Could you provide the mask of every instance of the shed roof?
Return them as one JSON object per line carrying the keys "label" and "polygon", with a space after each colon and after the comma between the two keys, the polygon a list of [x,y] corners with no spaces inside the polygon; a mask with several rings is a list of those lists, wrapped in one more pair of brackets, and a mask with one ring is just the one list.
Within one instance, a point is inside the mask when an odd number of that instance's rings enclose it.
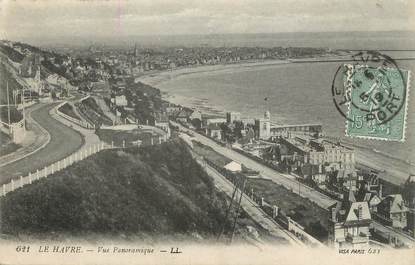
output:
{"label": "shed roof", "polygon": [[231,162],[224,166],[224,168],[230,171],[234,172],[238,172],[242,171],[242,166],[241,164],[234,161],[231,161]]}

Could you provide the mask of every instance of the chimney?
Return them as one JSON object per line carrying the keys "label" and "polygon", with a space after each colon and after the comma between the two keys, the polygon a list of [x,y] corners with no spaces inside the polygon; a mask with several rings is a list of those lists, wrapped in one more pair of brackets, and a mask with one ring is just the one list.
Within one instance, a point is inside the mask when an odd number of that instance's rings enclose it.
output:
{"label": "chimney", "polygon": [[379,198],[382,198],[383,194],[382,195],[383,189],[383,185],[381,184],[379,184],[379,195],[378,193]]}
{"label": "chimney", "polygon": [[336,207],[333,207],[332,210],[332,214],[331,218],[333,222],[337,222],[336,213]]}
{"label": "chimney", "polygon": [[274,220],[278,215],[278,213],[279,209],[278,206],[274,205],[273,206],[273,216]]}
{"label": "chimney", "polygon": [[363,209],[361,205],[359,205],[358,208],[358,218],[359,220],[363,219]]}

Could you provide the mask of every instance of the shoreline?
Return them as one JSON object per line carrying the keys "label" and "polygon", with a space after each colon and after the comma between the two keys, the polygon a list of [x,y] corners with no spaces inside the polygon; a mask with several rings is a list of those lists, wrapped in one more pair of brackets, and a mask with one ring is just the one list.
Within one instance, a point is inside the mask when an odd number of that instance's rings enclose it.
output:
{"label": "shoreline", "polygon": [[247,71],[257,69],[260,67],[263,68],[271,67],[277,65],[304,63],[327,62],[327,63],[334,62],[344,61],[348,59],[350,60],[350,56],[346,55],[332,56],[334,55],[328,55],[326,56],[321,56],[301,58],[285,59],[274,59],[245,61],[232,63],[211,65],[203,65],[180,67],[171,70],[157,71],[149,73],[145,73],[142,75],[134,77],[135,82],[141,82],[151,86],[156,86],[171,79],[186,75],[193,74],[212,73],[225,72],[233,70],[241,71],[245,70]]}
{"label": "shoreline", "polygon": [[[174,98],[184,97],[175,95],[173,90],[165,89],[161,89],[160,85],[171,80],[179,78],[183,76],[195,74],[212,74],[232,72],[250,71],[262,68],[272,67],[277,65],[294,64],[295,62],[288,60],[265,60],[267,61],[246,62],[230,64],[212,65],[208,65],[180,68],[169,71],[163,71],[146,74],[135,78],[135,82],[141,82],[159,89],[162,93],[162,98],[167,101],[193,109],[196,107],[191,104],[183,104],[183,99],[180,103],[174,102]],[[380,171],[386,172],[386,180],[398,185],[404,183],[412,171],[414,170],[415,166],[408,161],[390,155],[378,150],[365,147],[360,147],[354,143],[346,139],[341,141],[355,149],[357,157],[359,157],[359,163]],[[200,106],[199,104],[198,109],[206,114],[224,116],[225,112],[225,107],[216,108],[213,106]],[[307,58],[301,60],[308,60],[311,62],[322,57],[316,58]],[[408,169],[408,173],[400,170],[403,166]],[[369,155],[373,158],[368,160]],[[389,164],[390,166],[384,167]]]}
{"label": "shoreline", "polygon": [[[140,76],[134,77],[135,82],[141,82],[148,85],[156,87],[161,90],[161,89],[156,86],[164,82],[187,75],[194,74],[216,73],[221,72],[225,72],[234,70],[241,71],[242,69],[247,70],[254,70],[253,68],[257,69],[259,67],[269,67],[277,65],[289,64],[294,63],[288,60],[265,60],[263,61],[251,61],[241,62],[229,64],[205,65],[186,67],[177,68],[172,70],[161,71],[145,74]],[[169,92],[167,91],[161,91],[164,92]]]}

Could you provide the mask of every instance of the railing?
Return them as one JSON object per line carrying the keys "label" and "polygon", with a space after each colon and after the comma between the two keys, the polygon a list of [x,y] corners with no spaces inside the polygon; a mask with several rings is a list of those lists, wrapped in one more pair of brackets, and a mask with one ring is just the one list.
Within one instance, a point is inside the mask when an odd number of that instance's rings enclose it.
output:
{"label": "railing", "polygon": [[10,135],[11,131],[10,133],[10,129],[11,125],[7,123],[0,120],[0,130],[4,132],[5,134]]}
{"label": "railing", "polygon": [[88,95],[84,97],[79,100],[79,102],[81,102],[91,97],[92,96]]}
{"label": "railing", "polygon": [[64,104],[68,103],[65,101],[58,105],[56,109],[57,114],[62,117],[80,126],[87,129],[95,129],[95,126],[91,125],[90,124],[86,122],[72,117],[60,111],[59,108],[61,108]]}
{"label": "railing", "polygon": [[19,121],[14,123],[9,124],[5,122],[0,121],[0,130],[11,137],[14,143],[19,143],[23,140],[24,136],[24,131],[22,136],[20,129],[23,129],[25,132],[25,118],[23,118]]}
{"label": "railing", "polygon": [[66,168],[78,161],[80,161],[86,158],[103,150],[108,149],[117,148],[112,145],[107,144],[102,142],[102,143],[92,145],[84,148],[74,153],[67,157],[52,164],[34,172],[30,172],[27,176],[20,176],[17,180],[13,179],[8,183],[2,185],[2,189],[0,193],[0,197],[6,195],[6,194],[24,186],[32,183],[42,178],[46,178],[48,176]]}

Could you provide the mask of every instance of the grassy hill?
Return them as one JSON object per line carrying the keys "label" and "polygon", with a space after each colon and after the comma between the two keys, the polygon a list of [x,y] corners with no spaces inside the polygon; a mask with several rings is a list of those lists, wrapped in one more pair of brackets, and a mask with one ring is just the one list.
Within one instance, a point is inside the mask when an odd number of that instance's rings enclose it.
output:
{"label": "grassy hill", "polygon": [[225,198],[223,194],[216,191],[211,179],[193,159],[183,143],[178,141],[173,141],[157,146],[124,150],[106,150],[49,177],[11,193],[2,199],[2,232],[14,235],[40,235],[62,233],[73,235],[85,235],[93,233],[135,235],[148,234],[154,236],[170,234],[198,235],[204,238],[215,235],[220,229],[221,225],[225,222],[227,232],[230,228],[230,221],[225,221]]}

